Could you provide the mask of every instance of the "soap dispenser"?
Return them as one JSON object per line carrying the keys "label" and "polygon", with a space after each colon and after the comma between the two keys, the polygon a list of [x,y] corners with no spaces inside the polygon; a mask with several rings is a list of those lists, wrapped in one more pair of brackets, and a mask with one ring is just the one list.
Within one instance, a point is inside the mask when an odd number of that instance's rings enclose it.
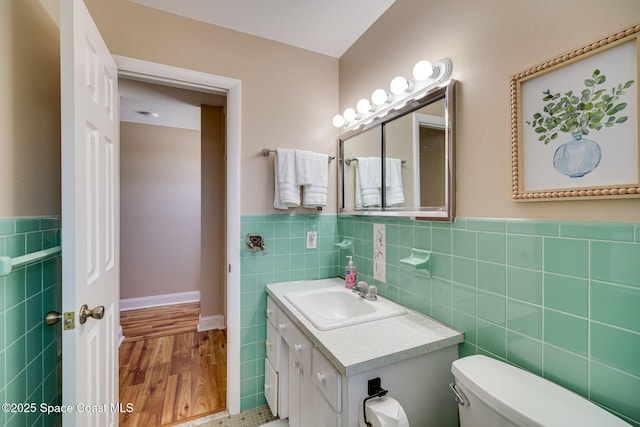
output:
{"label": "soap dispenser", "polygon": [[355,286],[356,286],[356,268],[352,260],[352,256],[346,256],[349,260],[348,264],[346,268],[345,277],[345,284],[346,288],[351,289]]}

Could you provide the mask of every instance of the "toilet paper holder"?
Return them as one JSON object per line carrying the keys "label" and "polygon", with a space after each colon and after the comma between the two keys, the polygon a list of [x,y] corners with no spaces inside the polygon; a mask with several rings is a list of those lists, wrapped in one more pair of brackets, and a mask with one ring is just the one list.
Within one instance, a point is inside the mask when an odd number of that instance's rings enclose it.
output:
{"label": "toilet paper holder", "polygon": [[366,402],[371,399],[385,396],[389,392],[381,387],[381,379],[378,377],[368,381],[368,395],[363,401],[363,414],[364,422],[367,427],[372,427],[372,424],[367,420],[366,409]]}

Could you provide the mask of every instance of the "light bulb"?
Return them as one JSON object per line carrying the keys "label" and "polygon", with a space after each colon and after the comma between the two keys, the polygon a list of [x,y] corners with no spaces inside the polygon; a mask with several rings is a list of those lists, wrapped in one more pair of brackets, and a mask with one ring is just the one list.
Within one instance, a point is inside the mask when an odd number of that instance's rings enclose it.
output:
{"label": "light bulb", "polygon": [[350,122],[356,119],[357,115],[356,111],[352,108],[348,108],[344,110],[343,115],[344,119],[346,122]]}
{"label": "light bulb", "polygon": [[345,119],[342,116],[338,114],[339,115],[335,115],[332,120],[332,124],[337,128],[343,127],[345,123]]}
{"label": "light bulb", "polygon": [[390,84],[390,88],[391,92],[395,95],[399,95],[403,93],[407,90],[409,86],[408,82],[405,78],[401,76],[396,76],[398,77],[393,78]]}
{"label": "light bulb", "polygon": [[387,92],[383,89],[376,89],[372,94],[371,99],[374,105],[379,106],[383,105],[387,102],[388,98]]}
{"label": "light bulb", "polygon": [[371,111],[372,106],[369,100],[362,98],[364,99],[361,99],[357,102],[356,107],[357,112],[362,113],[360,114],[365,114]]}
{"label": "light bulb", "polygon": [[429,78],[434,74],[433,65],[429,61],[425,60],[419,60],[415,65],[413,69],[413,76],[415,80],[419,81],[423,81]]}

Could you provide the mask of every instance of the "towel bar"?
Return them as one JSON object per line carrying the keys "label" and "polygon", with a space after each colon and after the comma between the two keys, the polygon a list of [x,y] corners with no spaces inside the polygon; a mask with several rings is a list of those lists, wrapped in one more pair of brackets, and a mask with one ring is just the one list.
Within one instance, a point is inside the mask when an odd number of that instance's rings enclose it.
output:
{"label": "towel bar", "polygon": [[13,268],[19,267],[30,263],[42,260],[51,256],[53,256],[61,252],[61,246],[57,246],[55,247],[20,256],[12,258],[5,256],[0,256],[0,277],[7,275],[11,272]]}
{"label": "towel bar", "polygon": [[[275,149],[265,148],[261,150],[261,152],[262,156],[267,157],[271,154],[269,153],[275,153],[276,151]],[[331,161],[335,159],[335,156],[329,155],[328,160],[330,164],[331,162]]]}

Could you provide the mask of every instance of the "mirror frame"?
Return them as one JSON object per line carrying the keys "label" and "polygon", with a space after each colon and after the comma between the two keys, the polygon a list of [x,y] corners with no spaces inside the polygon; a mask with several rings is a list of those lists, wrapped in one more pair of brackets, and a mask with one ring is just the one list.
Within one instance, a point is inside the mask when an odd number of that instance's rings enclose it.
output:
{"label": "mirror frame", "polygon": [[[421,220],[444,221],[452,221],[455,217],[455,173],[456,103],[456,89],[457,83],[454,79],[443,85],[432,89],[419,99],[410,101],[403,107],[388,113],[357,129],[345,133],[339,136],[339,166],[338,170],[339,178],[338,204],[339,214],[348,215],[389,216],[410,217]],[[398,118],[413,112],[440,99],[444,99],[445,105],[445,154],[446,172],[445,187],[445,206],[433,207],[406,207],[400,208],[396,207],[390,208],[386,207],[368,208],[360,210],[345,208],[345,167],[344,144],[349,139],[377,126],[381,126],[381,153],[386,153],[384,130],[386,124]],[[383,188],[382,200],[385,200],[385,189]]]}

